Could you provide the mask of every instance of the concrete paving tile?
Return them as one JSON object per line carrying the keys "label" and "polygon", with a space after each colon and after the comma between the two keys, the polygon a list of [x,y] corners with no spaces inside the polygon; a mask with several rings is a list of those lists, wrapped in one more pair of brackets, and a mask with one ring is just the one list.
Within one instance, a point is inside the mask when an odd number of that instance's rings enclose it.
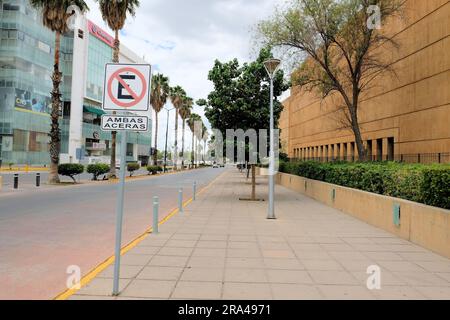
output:
{"label": "concrete paving tile", "polygon": [[264,266],[264,262],[262,258],[241,258],[227,257],[226,260],[226,264],[225,264],[227,268],[263,268]]}
{"label": "concrete paving tile", "polygon": [[235,282],[258,283],[267,283],[268,281],[266,274],[264,269],[256,269],[244,268],[238,269],[226,268],[225,273],[224,282]]}
{"label": "concrete paving tile", "polygon": [[399,272],[391,272],[396,276],[411,286],[449,286],[448,282],[443,281],[441,277],[429,272],[410,272],[403,271]]}
{"label": "concrete paving tile", "polygon": [[275,258],[292,259],[296,257],[293,251],[291,250],[281,250],[283,249],[276,250],[272,250],[262,249],[262,256],[265,258]]}
{"label": "concrete paving tile", "polygon": [[157,247],[161,247],[165,245],[166,244],[168,240],[166,239],[152,238],[154,237],[148,237],[138,244],[140,245],[138,246],[144,246]]}
{"label": "concrete paving tile", "polygon": [[224,277],[224,269],[218,268],[199,268],[193,267],[195,268],[188,268],[184,269],[182,276],[181,275],[180,281],[197,281],[218,282],[222,282]]}
{"label": "concrete paving tile", "polygon": [[273,283],[270,285],[272,290],[273,296],[275,300],[319,300],[324,299],[322,295],[316,287],[308,285],[292,284],[281,284]]}
{"label": "concrete paving tile", "polygon": [[425,300],[426,298],[425,296],[413,288],[406,286],[382,286],[381,290],[373,290],[372,292],[374,296],[378,299],[387,300]]}
{"label": "concrete paving tile", "polygon": [[188,248],[194,248],[196,245],[197,241],[195,240],[169,240],[166,245],[167,247],[171,247]]}
{"label": "concrete paving tile", "polygon": [[127,287],[120,295],[122,297],[151,298],[155,298],[168,299],[170,296],[175,286],[176,282],[174,281],[169,281],[147,280],[133,280]]}
{"label": "concrete paving tile", "polygon": [[435,273],[436,275],[450,283],[450,273]]}
{"label": "concrete paving tile", "polygon": [[300,251],[294,250],[296,256],[301,262],[303,259],[318,260],[322,259],[327,260],[332,259],[332,256],[328,253],[325,251],[316,251],[318,252],[312,251]]}
{"label": "concrete paving tile", "polygon": [[232,242],[255,242],[257,241],[257,237],[254,235],[230,235],[228,240]]}
{"label": "concrete paving tile", "polygon": [[[95,278],[88,284],[77,292],[77,295],[97,296],[101,296],[112,297],[113,283],[113,279],[103,278]],[[131,279],[124,279],[119,282],[119,291],[121,291],[130,283]]]}
{"label": "concrete paving tile", "polygon": [[415,289],[429,299],[434,300],[450,300],[450,287],[423,287],[417,286],[419,287],[415,287]]}
{"label": "concrete paving tile", "polygon": [[[130,279],[135,278],[138,274],[143,268],[143,266],[139,266],[121,265],[120,270],[120,278],[126,279]],[[107,278],[112,279],[114,274],[114,265],[110,265],[112,266],[107,267],[104,271],[97,275],[98,278]]]}
{"label": "concrete paving tile", "polygon": [[308,273],[308,272],[300,270],[266,270],[268,281],[271,283],[302,284],[313,284],[312,280]]}
{"label": "concrete paving tile", "polygon": [[404,261],[404,260],[401,255],[394,252],[390,252],[384,251],[386,252],[364,252],[364,255],[370,259],[376,261]]}
{"label": "concrete paving tile", "polygon": [[375,300],[376,298],[372,292],[366,288],[361,286],[354,286],[332,285],[319,285],[318,288],[325,298],[331,300]]}
{"label": "concrete paving tile", "polygon": [[227,252],[226,249],[212,248],[195,248],[192,254],[193,257],[212,257],[210,258],[219,257],[225,257]]}
{"label": "concrete paving tile", "polygon": [[[397,275],[394,274],[385,270],[381,270],[380,278],[381,282],[381,286],[407,286],[408,284],[407,282],[403,280]],[[361,270],[357,271],[354,271],[350,273],[358,280],[360,285],[366,285],[369,278],[370,274],[367,273],[367,270]]]}
{"label": "concrete paving tile", "polygon": [[178,282],[172,295],[172,298],[179,299],[195,299],[210,300],[208,299],[216,300],[220,299],[222,294],[222,290],[223,284],[220,282],[193,282],[182,281]]}
{"label": "concrete paving tile", "polygon": [[156,247],[144,246],[138,245],[137,247],[132,250],[132,254],[137,254],[152,255],[156,254],[161,249],[160,247]]}
{"label": "concrete paving tile", "polygon": [[139,254],[135,254],[131,252],[130,254],[130,252],[121,257],[121,265],[136,266],[143,266],[149,263],[150,260],[152,259],[153,255]]}
{"label": "concrete paving tile", "polygon": [[81,295],[74,295],[70,297],[66,300],[83,300],[81,301],[92,300],[96,301],[103,300],[115,300],[118,298],[111,296],[99,296]]}
{"label": "concrete paving tile", "polygon": [[167,247],[163,247],[158,253],[159,256],[180,256],[187,257],[191,255],[194,249],[192,248],[187,248]]}
{"label": "concrete paving tile", "polygon": [[315,283],[319,284],[328,285],[358,285],[358,282],[355,277],[352,276],[351,273],[343,271],[309,271],[309,275],[311,276]]}
{"label": "concrete paving tile", "polygon": [[259,248],[259,246],[257,242],[243,242],[229,241],[227,247],[227,248],[232,249],[245,249],[258,250]]}
{"label": "concrete paving tile", "polygon": [[346,244],[342,243],[343,244],[321,244],[320,246],[324,249],[329,252],[340,252],[344,251],[353,252],[356,250],[350,245]]}
{"label": "concrete paving tile", "polygon": [[219,249],[223,249],[227,248],[227,242],[225,241],[214,241],[208,240],[210,241],[199,241],[197,244],[197,248],[206,248],[215,249],[215,248]]}
{"label": "concrete paving tile", "polygon": [[202,234],[200,238],[200,241],[227,241],[228,239],[228,235],[222,234]]}
{"label": "concrete paving tile", "polygon": [[184,267],[188,261],[188,257],[168,256],[163,256],[157,255],[152,258],[152,259],[148,265],[151,266],[156,266],[175,267]]}
{"label": "concrete paving tile", "polygon": [[179,279],[183,271],[183,267],[172,267],[152,266],[148,266],[143,268],[139,274],[138,273],[137,279],[144,280],[170,280],[175,281]]}
{"label": "concrete paving tile", "polygon": [[327,271],[337,271],[342,270],[344,269],[342,265],[340,264],[335,260],[312,260],[302,259],[302,263],[305,267],[306,270]]}
{"label": "concrete paving tile", "polygon": [[415,263],[424,269],[431,272],[448,273],[450,273],[450,259],[448,262],[434,261],[415,261]]}
{"label": "concrete paving tile", "polygon": [[227,257],[240,258],[261,258],[262,256],[259,249],[232,249],[228,248],[226,253]]}
{"label": "concrete paving tile", "polygon": [[305,269],[304,265],[297,260],[295,259],[286,259],[268,258],[264,258],[264,264],[266,268],[266,269],[270,269],[291,270],[303,270]]}
{"label": "concrete paving tile", "polygon": [[425,270],[421,267],[414,263],[412,263],[408,261],[380,261],[379,264],[381,267],[386,269],[390,271],[403,272],[424,272]]}
{"label": "concrete paving tile", "polygon": [[191,234],[175,233],[171,238],[171,240],[196,240],[200,239],[201,234]]}
{"label": "concrete paving tile", "polygon": [[236,283],[226,282],[223,286],[223,299],[228,300],[269,300],[273,299],[271,288],[269,284],[261,283]]}
{"label": "concrete paving tile", "polygon": [[225,264],[225,258],[221,257],[216,257],[212,259],[211,257],[191,257],[188,262],[187,265],[188,268],[200,267],[201,268],[224,268]]}

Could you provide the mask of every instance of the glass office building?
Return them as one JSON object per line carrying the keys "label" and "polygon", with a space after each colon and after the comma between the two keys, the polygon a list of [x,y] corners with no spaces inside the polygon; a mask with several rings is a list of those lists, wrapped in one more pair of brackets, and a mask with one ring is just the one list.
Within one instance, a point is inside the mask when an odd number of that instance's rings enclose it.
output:
{"label": "glass office building", "polygon": [[[0,0],[0,159],[4,165],[8,163],[38,165],[44,165],[50,162],[48,150],[51,102],[50,93],[52,89],[51,75],[53,70],[54,34],[42,25],[40,14],[30,7],[27,0]],[[61,60],[60,67],[63,74],[63,81],[60,88],[63,100],[60,123],[61,133],[61,162],[78,162],[87,163],[102,162],[109,163],[111,136],[110,132],[102,132],[100,128],[100,117],[104,113],[101,109],[105,64],[112,61],[113,43],[114,39],[106,32],[82,16],[79,29],[64,35],[61,44]],[[132,133],[128,135],[127,152],[127,161],[140,161],[145,163],[149,160],[151,145],[151,133]],[[122,45],[120,60],[125,63],[145,63],[139,57]],[[118,144],[117,149],[119,155],[120,149]]]}

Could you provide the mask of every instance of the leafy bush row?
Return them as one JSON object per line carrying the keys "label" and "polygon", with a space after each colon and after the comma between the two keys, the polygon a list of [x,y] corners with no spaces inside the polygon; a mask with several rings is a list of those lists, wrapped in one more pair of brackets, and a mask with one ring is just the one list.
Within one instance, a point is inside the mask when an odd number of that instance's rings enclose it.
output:
{"label": "leafy bush row", "polygon": [[433,206],[450,209],[450,165],[415,165],[390,162],[380,163],[352,163],[340,162],[330,163],[308,162],[280,162],[280,172],[289,173],[311,179],[379,194],[422,203]]}

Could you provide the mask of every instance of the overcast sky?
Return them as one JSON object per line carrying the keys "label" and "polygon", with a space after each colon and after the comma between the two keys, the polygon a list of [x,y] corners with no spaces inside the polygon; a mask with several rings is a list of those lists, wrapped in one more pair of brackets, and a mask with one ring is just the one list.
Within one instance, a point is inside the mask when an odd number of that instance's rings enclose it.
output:
{"label": "overcast sky", "polygon": [[[252,60],[255,56],[255,52],[252,48],[252,29],[258,21],[269,16],[276,5],[285,2],[282,0],[142,0],[135,18],[129,19],[122,33],[121,38],[122,43],[147,60],[154,68],[154,72],[161,72],[170,78],[170,86],[179,85],[186,89],[187,94],[195,99],[206,98],[213,85],[207,79],[208,72],[212,67],[215,59],[226,61],[236,58],[241,62]],[[88,17],[103,28],[108,29],[101,17],[97,4],[92,0],[88,0],[90,10]],[[161,113],[161,119],[160,126],[165,128],[165,116]],[[195,111],[203,116],[202,108],[196,107]],[[165,133],[162,127],[159,133],[160,137]]]}

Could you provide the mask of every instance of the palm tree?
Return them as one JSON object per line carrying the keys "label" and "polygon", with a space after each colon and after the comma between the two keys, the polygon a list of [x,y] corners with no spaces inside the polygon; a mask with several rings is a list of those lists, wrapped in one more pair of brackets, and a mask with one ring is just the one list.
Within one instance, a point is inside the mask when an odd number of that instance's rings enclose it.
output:
{"label": "palm tree", "polygon": [[[140,4],[140,0],[96,0],[99,4],[99,5],[103,20],[106,22],[110,29],[115,32],[115,37],[113,55],[113,63],[119,63],[120,43],[119,36],[119,32],[124,26],[128,15],[134,17],[137,9]],[[110,134],[112,135],[111,144],[111,152],[110,171],[109,178],[116,178],[116,150],[117,132],[114,131]]]}
{"label": "palm tree", "polygon": [[195,156],[195,150],[196,152],[195,143],[195,139],[196,135],[195,131],[196,123],[197,122],[201,121],[201,117],[197,114],[192,112],[187,122],[192,134],[192,142],[191,146],[192,146],[191,158],[191,162],[192,166],[194,166]]}
{"label": "palm tree", "polygon": [[191,113],[193,105],[193,99],[189,97],[185,97],[182,105],[179,111],[181,119],[182,119],[182,150],[181,154],[182,160],[182,168],[184,171],[184,158],[185,138],[185,131],[186,121],[189,117]]}
{"label": "palm tree", "polygon": [[174,160],[173,158],[175,170],[177,169],[178,151],[178,123],[179,111],[183,103],[184,97],[186,96],[186,92],[179,86],[177,86],[170,89],[170,98],[172,103],[176,110],[175,115],[175,134],[174,155]]}
{"label": "palm tree", "polygon": [[158,115],[166,103],[170,92],[169,82],[169,78],[161,74],[158,74],[152,77],[152,81],[151,98],[150,97],[151,104],[155,112],[155,153],[153,156],[153,161],[156,166],[157,162],[158,138]]}
{"label": "palm tree", "polygon": [[42,11],[42,19],[44,26],[51,30],[55,35],[54,68],[52,78],[53,88],[51,94],[52,98],[51,121],[51,129],[49,134],[50,138],[50,157],[51,161],[49,175],[49,183],[54,184],[59,183],[58,169],[60,153],[60,145],[61,141],[59,123],[59,115],[61,108],[61,95],[59,87],[62,80],[62,74],[59,69],[60,59],[60,51],[61,35],[69,31],[69,28],[67,23],[69,18],[75,12],[69,13],[67,12],[70,6],[77,6],[83,12],[89,9],[84,0],[51,0],[30,0],[31,7]]}

